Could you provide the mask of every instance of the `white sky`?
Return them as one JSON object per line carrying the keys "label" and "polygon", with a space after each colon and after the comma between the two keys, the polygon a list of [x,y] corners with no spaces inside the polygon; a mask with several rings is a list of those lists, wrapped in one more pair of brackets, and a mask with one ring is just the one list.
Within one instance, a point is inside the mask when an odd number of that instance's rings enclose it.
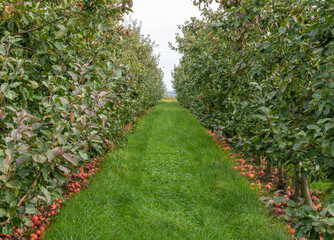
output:
{"label": "white sky", "polygon": [[164,73],[164,80],[167,90],[172,90],[171,75],[174,65],[178,65],[179,60],[181,56],[169,48],[168,42],[172,42],[175,47],[175,36],[176,32],[179,32],[177,25],[183,24],[185,21],[190,20],[191,17],[200,17],[200,12],[197,7],[192,4],[192,0],[133,0],[134,4],[132,9],[134,13],[130,13],[130,17],[137,20],[142,23],[142,33],[145,35],[150,35],[150,39],[160,46],[154,49],[156,54],[160,53],[160,67]]}

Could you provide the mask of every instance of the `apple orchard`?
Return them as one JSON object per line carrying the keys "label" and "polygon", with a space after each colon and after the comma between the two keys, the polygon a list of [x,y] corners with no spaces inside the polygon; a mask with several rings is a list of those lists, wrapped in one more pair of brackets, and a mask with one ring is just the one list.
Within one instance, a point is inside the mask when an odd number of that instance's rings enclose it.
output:
{"label": "apple orchard", "polygon": [[64,200],[88,184],[90,176],[96,172],[104,153],[123,143],[127,132],[138,116],[156,104],[164,92],[162,72],[158,67],[158,58],[153,53],[153,42],[141,35],[139,26],[135,24],[124,24],[123,15],[131,10],[132,0],[117,1],[95,0],[72,1],[58,0],[54,1],[20,0],[0,1],[0,174],[0,239],[41,239],[50,217],[58,212]]}
{"label": "apple orchard", "polygon": [[[173,48],[183,55],[179,65],[174,70],[174,86],[179,102],[197,116],[204,126],[215,132],[218,139],[236,152],[242,152],[268,180],[276,180],[275,189],[280,194],[289,197],[287,212],[280,217],[292,223],[296,228],[291,232],[299,239],[305,238],[314,239],[333,239],[334,231],[334,199],[332,194],[334,177],[334,81],[334,36],[334,2],[313,0],[248,0],[216,1],[220,6],[217,11],[211,9],[212,0],[195,0],[194,4],[200,8],[204,16],[202,20],[193,19],[180,26],[183,35],[177,35],[177,44]],[[319,208],[309,184],[315,184],[325,182],[327,190],[323,198],[326,203]],[[264,198],[270,208],[276,211],[274,204],[280,204],[285,200],[283,196],[275,196],[273,202],[271,198]],[[235,168],[245,171],[245,162]],[[267,189],[273,188],[268,184]]]}

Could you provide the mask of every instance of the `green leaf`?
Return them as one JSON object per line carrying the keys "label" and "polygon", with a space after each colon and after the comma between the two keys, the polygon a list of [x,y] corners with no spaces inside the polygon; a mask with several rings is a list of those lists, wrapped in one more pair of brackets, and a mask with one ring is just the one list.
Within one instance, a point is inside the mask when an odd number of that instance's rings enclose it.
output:
{"label": "green leaf", "polygon": [[42,185],[41,190],[47,201],[47,203],[50,203],[51,201],[51,195],[49,191],[44,187]]}
{"label": "green leaf", "polygon": [[297,150],[305,143],[301,141],[297,142],[296,142],[293,147],[293,150]]}
{"label": "green leaf", "polygon": [[43,135],[49,138],[52,138],[52,133],[50,131],[46,130],[40,130]]}
{"label": "green leaf", "polygon": [[325,125],[326,132],[327,131],[332,128],[334,127],[334,124],[331,122],[327,123]]}
{"label": "green leaf", "polygon": [[26,166],[21,168],[17,171],[17,175],[21,177],[21,178],[25,178],[25,177],[29,176],[29,175],[32,171],[31,167]]}
{"label": "green leaf", "polygon": [[282,203],[284,201],[284,197],[273,196],[275,197],[273,199],[276,204]]}
{"label": "green leaf", "polygon": [[25,154],[21,154],[16,160],[16,163],[19,164],[20,164],[30,159],[31,159],[32,155],[28,153],[23,153]]}
{"label": "green leaf", "polygon": [[70,172],[69,169],[63,166],[57,165],[57,168],[61,171],[67,174]]}
{"label": "green leaf", "polygon": [[77,156],[73,154],[68,153],[64,153],[62,156],[67,160],[73,164],[73,165],[77,166],[78,164],[79,159],[78,156]]}
{"label": "green leaf", "polygon": [[242,109],[245,109],[248,105],[248,101],[244,101],[241,103]]}
{"label": "green leaf", "polygon": [[59,98],[63,103],[68,104],[69,104],[69,102],[66,98],[62,97]]}
{"label": "green leaf", "polygon": [[11,100],[13,100],[18,96],[14,91],[10,90],[6,93],[5,97]]}
{"label": "green leaf", "polygon": [[1,86],[1,92],[4,93],[7,91],[9,84],[7,83],[3,83]]}
{"label": "green leaf", "polygon": [[49,162],[50,162],[57,156],[57,152],[52,150],[48,150],[46,154],[47,157]]}
{"label": "green leaf", "polygon": [[27,26],[29,23],[29,22],[24,14],[22,17],[22,19]]}
{"label": "green leaf", "polygon": [[6,56],[6,52],[5,48],[0,45],[0,54],[4,56],[5,54]]}
{"label": "green leaf", "polygon": [[47,157],[46,157],[42,154],[35,154],[37,155],[33,155],[33,159],[35,162],[43,164],[44,163],[48,160]]}
{"label": "green leaf", "polygon": [[292,200],[288,199],[287,201],[286,199],[286,204],[291,207],[296,207],[296,203]]}
{"label": "green leaf", "polygon": [[121,77],[122,75],[122,70],[118,69],[119,70],[116,70],[113,72],[115,76],[114,78],[117,79]]}
{"label": "green leaf", "polygon": [[17,180],[13,180],[11,181],[6,183],[6,187],[15,189],[19,188],[20,184],[21,183]]}
{"label": "green leaf", "polygon": [[267,115],[271,114],[270,113],[270,109],[266,107],[263,106],[259,109],[261,110]]}
{"label": "green leaf", "polygon": [[286,208],[286,215],[292,217],[293,215],[293,208],[289,206],[289,207]]}
{"label": "green leaf", "polygon": [[25,213],[29,215],[31,215],[38,214],[39,212],[34,206],[33,204],[28,204],[25,208]]}
{"label": "green leaf", "polygon": [[321,220],[325,223],[325,225],[333,227],[334,225],[334,218],[332,217],[330,218],[326,218]]}
{"label": "green leaf", "polygon": [[333,216],[334,216],[334,203],[330,204],[327,208],[328,212]]}
{"label": "green leaf", "polygon": [[21,82],[13,82],[15,83],[11,84],[11,88],[15,88],[23,83]]}
{"label": "green leaf", "polygon": [[314,36],[315,35],[319,32],[319,28],[317,28],[313,30],[309,33],[310,36]]}
{"label": "green leaf", "polygon": [[308,125],[307,128],[311,130],[316,130],[320,128],[316,125],[314,124],[313,124],[312,125]]}
{"label": "green leaf", "polygon": [[7,189],[5,196],[5,199],[8,204],[12,207],[16,205],[16,199],[13,192],[12,192]]}
{"label": "green leaf", "polygon": [[59,32],[58,30],[55,34],[55,37],[59,39],[60,38],[64,36],[66,32],[61,30]]}
{"label": "green leaf", "polygon": [[69,71],[67,72],[76,82],[78,80],[77,75],[74,73]]}
{"label": "green leaf", "polygon": [[79,151],[79,153],[80,157],[84,159],[84,160],[88,160],[89,158],[89,156],[87,155],[88,154],[82,151]]}
{"label": "green leaf", "polygon": [[54,176],[57,181],[61,183],[59,184],[62,184],[66,182],[66,180],[63,175],[59,173],[56,171],[55,173],[54,171]]}
{"label": "green leaf", "polygon": [[278,141],[278,146],[280,149],[284,149],[285,148],[287,144],[281,140]]}
{"label": "green leaf", "polygon": [[60,24],[56,25],[60,28],[59,29],[65,32],[67,31],[67,28],[64,26]]}
{"label": "green leaf", "polygon": [[267,120],[266,116],[261,115],[257,114],[258,115],[254,115],[254,118],[257,118],[262,120],[267,121]]}
{"label": "green leaf", "polygon": [[103,79],[106,79],[106,74],[102,71],[98,71],[100,75]]}
{"label": "green leaf", "polygon": [[0,209],[0,217],[6,217],[8,213],[5,209],[1,208]]}
{"label": "green leaf", "polygon": [[1,232],[2,233],[6,235],[11,235],[13,232],[12,227],[8,224],[4,226],[3,225]]}
{"label": "green leaf", "polygon": [[288,30],[287,29],[284,25],[283,27],[280,27],[278,31],[279,32],[279,36],[280,35],[286,34],[284,33]]}
{"label": "green leaf", "polygon": [[62,51],[64,48],[62,43],[60,42],[56,42],[55,45],[58,50]]}
{"label": "green leaf", "polygon": [[37,82],[33,80],[29,80],[30,83],[33,88],[35,89],[39,87],[39,84]]}
{"label": "green leaf", "polygon": [[276,92],[274,91],[268,94],[268,99],[272,99],[276,94]]}
{"label": "green leaf", "polygon": [[258,200],[263,201],[267,201],[271,199],[270,197],[262,197]]}

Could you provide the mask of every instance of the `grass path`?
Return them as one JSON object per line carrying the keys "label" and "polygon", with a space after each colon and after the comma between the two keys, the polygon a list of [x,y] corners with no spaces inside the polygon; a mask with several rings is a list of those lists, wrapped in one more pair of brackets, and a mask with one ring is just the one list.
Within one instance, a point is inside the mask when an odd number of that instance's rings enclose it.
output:
{"label": "grass path", "polygon": [[271,224],[255,195],[249,188],[249,183],[231,168],[227,159],[218,149],[214,143],[197,121],[187,110],[181,108],[177,102],[161,102],[151,113],[139,120],[138,129],[130,137],[127,146],[106,158],[101,171],[93,180],[89,188],[83,191],[65,206],[52,226],[52,230],[48,234],[46,239],[100,240],[119,239],[130,240],[169,239],[173,240],[182,239],[214,240],[223,239],[229,240],[236,239],[265,240],[288,239],[282,228]]}

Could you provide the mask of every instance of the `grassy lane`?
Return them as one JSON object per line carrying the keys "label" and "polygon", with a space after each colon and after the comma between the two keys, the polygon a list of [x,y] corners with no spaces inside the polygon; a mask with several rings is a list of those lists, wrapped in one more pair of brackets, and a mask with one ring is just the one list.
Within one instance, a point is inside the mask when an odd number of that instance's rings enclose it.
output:
{"label": "grassy lane", "polygon": [[253,240],[261,239],[265,240],[288,239],[281,228],[271,225],[254,193],[249,188],[249,183],[230,167],[227,158],[217,148],[214,143],[197,121],[187,110],[183,109],[175,102],[162,102],[149,114],[140,120],[138,128],[134,134],[130,136],[127,146],[106,159],[99,175],[94,178],[88,190],[82,192],[66,205],[52,226],[53,230],[48,234],[46,239],[58,240],[62,239],[85,240],[99,239],[103,240],[116,239],[128,240],[167,239],[197,239],[201,240],[210,239],[215,240],[220,239],[235,240],[248,239]]}

